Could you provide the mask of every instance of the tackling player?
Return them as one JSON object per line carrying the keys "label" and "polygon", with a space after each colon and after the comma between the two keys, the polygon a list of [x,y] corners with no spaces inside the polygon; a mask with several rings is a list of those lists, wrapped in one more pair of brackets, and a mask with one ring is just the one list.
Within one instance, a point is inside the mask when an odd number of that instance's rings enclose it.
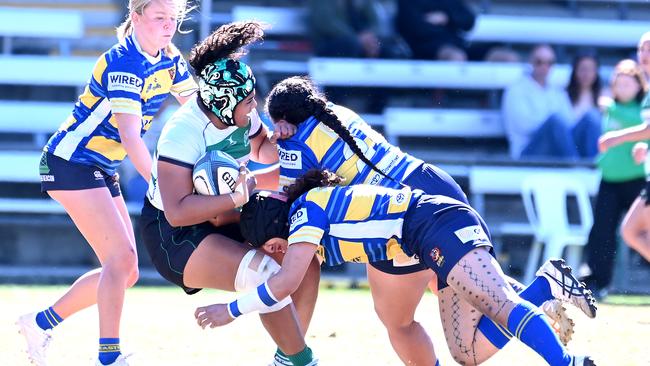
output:
{"label": "tackling player", "polygon": [[[574,366],[595,364],[589,357],[572,355],[565,349],[537,305],[555,297],[574,304],[591,318],[597,313],[593,297],[571,273],[562,260],[550,260],[541,267],[534,282],[519,295],[513,290],[495,259],[488,231],[481,217],[467,204],[444,195],[427,195],[420,190],[412,190],[407,187],[400,190],[366,185],[339,186],[341,178],[327,171],[311,170],[288,188],[288,202],[272,196],[257,193],[243,209],[241,224],[243,234],[252,245],[270,251],[286,251],[280,271],[252,292],[229,304],[219,304],[197,309],[196,316],[200,325],[219,326],[230,322],[244,313],[264,309],[291,294],[300,283],[311,259],[316,252],[327,265],[336,265],[347,261],[366,262],[388,260],[403,252],[410,256],[418,256],[426,268],[438,274],[439,300],[442,323],[450,350],[456,361],[462,364],[480,364],[492,355],[512,337],[516,337],[535,351],[551,365]],[[499,325],[492,331],[500,334],[488,334],[477,326],[486,316]],[[475,315],[476,309],[485,316]]]}

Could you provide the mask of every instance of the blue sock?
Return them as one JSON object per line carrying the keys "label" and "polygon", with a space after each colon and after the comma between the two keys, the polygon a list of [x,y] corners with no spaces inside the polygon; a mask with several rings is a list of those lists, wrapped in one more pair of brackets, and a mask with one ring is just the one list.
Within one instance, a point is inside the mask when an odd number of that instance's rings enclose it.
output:
{"label": "blue sock", "polygon": [[[553,298],[548,281],[542,277],[536,277],[530,285],[519,291],[519,296],[523,299],[539,307],[544,302]],[[509,341],[513,335],[505,328],[495,323],[484,315],[479,321],[477,327],[495,347],[502,349]]]}
{"label": "blue sock", "polygon": [[547,279],[542,277],[536,277],[530,284],[519,293],[520,297],[538,307],[542,305],[545,301],[553,299],[553,296],[551,292],[550,286]]}
{"label": "blue sock", "polygon": [[437,360],[435,365],[433,366],[440,366],[439,360]]}
{"label": "blue sock", "polygon": [[565,366],[570,364],[572,357],[568,354],[555,333],[540,311],[533,304],[524,301],[513,308],[508,318],[508,330],[515,336],[545,359],[548,364],[552,366]]}
{"label": "blue sock", "polygon": [[483,315],[479,321],[477,327],[481,332],[493,345],[499,349],[502,349],[510,340],[513,336],[508,330],[492,321],[491,319],[484,315]]}
{"label": "blue sock", "polygon": [[114,362],[121,353],[120,351],[119,338],[99,338],[99,359],[100,363],[104,365],[108,365]]}
{"label": "blue sock", "polygon": [[36,316],[36,322],[41,329],[46,330],[51,329],[58,325],[58,324],[64,320],[54,311],[53,307],[49,307],[49,308],[43,311],[39,312]]}

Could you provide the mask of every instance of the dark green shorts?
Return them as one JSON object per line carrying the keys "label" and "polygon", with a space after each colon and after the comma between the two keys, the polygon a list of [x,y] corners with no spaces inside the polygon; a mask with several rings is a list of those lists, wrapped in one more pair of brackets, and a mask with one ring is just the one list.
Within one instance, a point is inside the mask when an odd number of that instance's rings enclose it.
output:
{"label": "dark green shorts", "polygon": [[179,286],[188,294],[194,294],[202,289],[189,288],[184,285],[183,276],[184,269],[190,257],[201,241],[210,234],[219,234],[239,242],[244,242],[238,224],[232,224],[216,227],[209,222],[183,227],[172,227],[165,218],[164,212],[157,209],[145,198],[140,221],[143,241],[154,266],[163,278]]}

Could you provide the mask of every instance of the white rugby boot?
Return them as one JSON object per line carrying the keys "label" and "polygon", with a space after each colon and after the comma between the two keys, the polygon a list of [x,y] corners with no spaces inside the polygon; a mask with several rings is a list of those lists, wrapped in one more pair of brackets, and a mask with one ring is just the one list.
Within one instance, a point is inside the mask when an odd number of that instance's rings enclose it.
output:
{"label": "white rugby boot", "polygon": [[566,265],[564,259],[549,259],[544,263],[536,273],[537,276],[542,276],[548,280],[553,297],[563,302],[572,304],[578,308],[590,318],[595,318],[597,309],[596,301],[592,294],[572,273],[571,268]]}
{"label": "white rugby boot", "polygon": [[568,315],[560,300],[554,299],[544,302],[541,307],[540,307],[549,318],[551,321],[551,325],[556,333],[557,333],[562,343],[566,346],[571,340],[574,333],[574,329],[575,323]]}
{"label": "white rugby boot", "polygon": [[25,337],[27,344],[27,352],[29,360],[33,365],[40,366],[47,366],[46,356],[46,352],[51,340],[51,330],[44,330],[37,325],[36,318],[37,312],[21,315],[15,324],[19,327],[19,333]]}

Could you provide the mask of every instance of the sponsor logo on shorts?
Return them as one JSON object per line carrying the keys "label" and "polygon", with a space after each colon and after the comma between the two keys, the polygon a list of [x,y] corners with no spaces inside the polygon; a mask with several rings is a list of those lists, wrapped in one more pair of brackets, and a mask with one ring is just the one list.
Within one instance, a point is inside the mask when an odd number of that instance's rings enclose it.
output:
{"label": "sponsor logo on shorts", "polygon": [[112,72],[108,74],[108,82],[107,89],[110,91],[122,91],[139,94],[143,85],[143,80],[134,74],[130,73],[120,72]]}
{"label": "sponsor logo on shorts", "polygon": [[442,267],[444,263],[445,259],[441,252],[439,248],[436,247],[430,251],[430,256],[434,262],[435,262],[438,267]]}
{"label": "sponsor logo on shorts", "polygon": [[96,180],[102,180],[104,179],[102,173],[99,171],[97,170],[93,172],[95,179]]}
{"label": "sponsor logo on shorts", "polygon": [[41,182],[53,182],[55,181],[55,177],[52,175],[40,175]]}
{"label": "sponsor logo on shorts", "polygon": [[306,223],[308,221],[307,212],[305,208],[301,208],[295,213],[291,216],[290,221],[290,227],[292,228],[299,225]]}
{"label": "sponsor logo on shorts", "polygon": [[463,244],[470,242],[473,242],[478,240],[483,241],[487,241],[489,240],[486,234],[480,225],[474,225],[472,226],[465,227],[454,232],[455,234]]}
{"label": "sponsor logo on shorts", "polygon": [[416,265],[420,263],[419,258],[415,255],[411,257],[408,256],[402,252],[402,253],[397,254],[393,260],[393,266],[396,267],[406,267]]}
{"label": "sponsor logo on shorts", "polygon": [[280,166],[287,169],[302,169],[302,156],[300,151],[296,150],[287,150],[280,148],[279,151],[279,158]]}

